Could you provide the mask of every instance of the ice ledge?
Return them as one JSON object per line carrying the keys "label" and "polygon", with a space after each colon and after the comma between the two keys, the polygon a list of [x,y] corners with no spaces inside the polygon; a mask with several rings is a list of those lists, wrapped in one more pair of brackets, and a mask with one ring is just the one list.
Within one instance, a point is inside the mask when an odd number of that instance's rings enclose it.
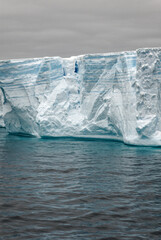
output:
{"label": "ice ledge", "polygon": [[0,124],[5,126],[8,132],[12,133],[37,136],[38,137],[58,137],[65,136],[94,138],[95,137],[121,140],[128,144],[155,146],[161,146],[161,48],[143,48],[135,51],[119,52],[104,54],[90,54],[75,56],[68,58],[55,57],[33,58],[23,59],[1,60],[0,65]]}
{"label": "ice ledge", "polygon": [[5,62],[10,61],[17,62],[27,60],[37,60],[48,59],[52,58],[51,59],[55,58],[60,59],[58,58],[65,59],[70,59],[74,58],[72,59],[82,58],[86,56],[103,56],[101,57],[105,56],[116,55],[129,54],[134,52],[145,51],[151,50],[152,51],[160,51],[161,47],[154,47],[150,48],[139,48],[135,50],[120,51],[104,53],[89,53],[77,55],[73,55],[68,57],[52,56],[35,57],[33,58],[27,57],[29,58],[21,58],[5,59],[1,59],[0,62]]}

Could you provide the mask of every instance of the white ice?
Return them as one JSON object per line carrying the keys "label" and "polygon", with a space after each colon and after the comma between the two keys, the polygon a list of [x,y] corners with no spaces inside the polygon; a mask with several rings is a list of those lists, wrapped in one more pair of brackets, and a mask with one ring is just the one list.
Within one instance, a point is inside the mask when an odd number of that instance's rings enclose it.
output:
{"label": "white ice", "polygon": [[104,54],[94,54],[78,56],[69,58],[50,57],[30,59],[0,60],[0,125],[5,126],[8,132],[17,134],[32,135],[39,137],[49,136],[52,137],[63,136],[100,138],[117,139],[121,140],[128,144],[140,145],[157,146],[161,146],[161,48],[154,48],[150,49],[139,49],[135,51],[127,52]]}

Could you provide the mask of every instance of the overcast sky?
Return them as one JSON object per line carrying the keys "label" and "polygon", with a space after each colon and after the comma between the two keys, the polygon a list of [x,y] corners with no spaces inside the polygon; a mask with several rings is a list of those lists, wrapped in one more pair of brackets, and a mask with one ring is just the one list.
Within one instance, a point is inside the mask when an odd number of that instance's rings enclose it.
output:
{"label": "overcast sky", "polygon": [[142,47],[154,47],[161,46],[161,0],[74,0],[0,0],[0,59],[28,57],[55,56],[60,56],[65,57],[87,53],[96,53],[116,51],[131,50]]}

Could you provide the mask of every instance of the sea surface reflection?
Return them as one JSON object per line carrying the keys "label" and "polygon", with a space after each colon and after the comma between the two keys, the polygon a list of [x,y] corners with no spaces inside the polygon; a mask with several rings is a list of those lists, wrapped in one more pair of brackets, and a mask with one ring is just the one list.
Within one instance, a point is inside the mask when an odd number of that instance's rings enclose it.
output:
{"label": "sea surface reflection", "polygon": [[161,148],[135,147],[127,146],[120,142],[97,140],[56,139],[43,139],[29,138],[7,135],[4,129],[0,129],[0,239],[5,240],[23,240],[31,239],[38,240],[59,239],[78,240],[101,239],[118,240],[161,239]]}

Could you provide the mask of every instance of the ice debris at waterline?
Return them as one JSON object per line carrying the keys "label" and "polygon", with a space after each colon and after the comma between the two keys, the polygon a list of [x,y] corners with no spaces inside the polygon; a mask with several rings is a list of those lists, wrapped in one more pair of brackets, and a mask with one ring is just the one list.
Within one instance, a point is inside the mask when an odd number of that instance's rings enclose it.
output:
{"label": "ice debris at waterline", "polygon": [[67,58],[55,57],[49,57],[29,59],[0,60],[0,124],[5,127],[9,133],[34,135],[38,137],[49,136],[53,136],[95,137],[113,139],[120,139],[128,144],[143,145],[152,145],[161,146],[161,48],[153,48],[149,49],[140,49],[133,51],[117,53],[99,54],[90,54]]}

